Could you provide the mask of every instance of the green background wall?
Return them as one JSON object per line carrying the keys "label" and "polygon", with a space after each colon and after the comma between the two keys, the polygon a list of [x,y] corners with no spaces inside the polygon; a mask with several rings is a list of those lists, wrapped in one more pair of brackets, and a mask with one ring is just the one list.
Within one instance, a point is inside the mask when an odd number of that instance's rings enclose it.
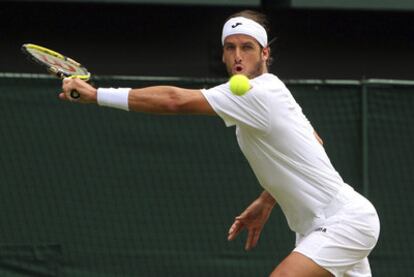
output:
{"label": "green background wall", "polygon": [[[256,249],[251,252],[243,251],[244,235],[234,242],[226,242],[226,235],[233,218],[261,192],[260,188],[238,148],[232,128],[225,128],[220,118],[201,116],[171,116],[148,115],[84,105],[75,105],[58,101],[59,81],[41,75],[31,76],[1,74],[0,82],[0,276],[224,276],[266,276],[293,247],[294,239],[279,209],[275,209]],[[382,224],[380,242],[370,257],[374,276],[409,276],[414,269],[412,252],[414,241],[408,233],[413,224],[410,216],[414,207],[412,200],[414,128],[414,87],[411,82],[361,81],[340,82],[315,80],[289,81],[288,86],[324,140],[326,149],[333,163],[346,181],[368,197],[378,209]],[[145,86],[153,84],[168,84],[199,88],[214,85],[221,80],[176,78],[164,79],[106,77],[97,79],[99,86]]]}

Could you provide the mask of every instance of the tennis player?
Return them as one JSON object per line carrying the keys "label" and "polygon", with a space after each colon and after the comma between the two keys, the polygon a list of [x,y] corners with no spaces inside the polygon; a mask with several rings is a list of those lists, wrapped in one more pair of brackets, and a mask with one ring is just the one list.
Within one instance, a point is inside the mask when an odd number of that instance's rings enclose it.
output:
{"label": "tennis player", "polygon": [[[126,88],[95,88],[78,79],[64,79],[60,99],[80,103],[95,103],[99,105],[131,111],[167,114],[194,114],[217,115],[222,118],[226,126],[236,126],[236,134],[241,150],[246,157],[264,191],[235,219],[228,233],[228,239],[233,240],[242,230],[247,229],[248,235],[245,247],[248,251],[257,244],[261,232],[273,208],[278,204],[286,217],[289,226],[296,234],[296,245],[292,252],[271,272],[270,276],[316,277],[321,276],[372,276],[367,257],[376,244],[379,236],[379,220],[376,210],[369,201],[344,182],[329,160],[320,139],[285,85],[275,75],[268,73],[268,63],[271,58],[267,34],[265,16],[253,11],[243,11],[231,16],[225,23],[222,30],[223,60],[229,75],[243,74],[249,77],[252,88],[243,96],[236,96],[231,93],[228,82],[206,90],[195,90],[169,86],[158,86],[134,89]],[[70,99],[70,92],[73,88],[81,94],[79,99]]]}

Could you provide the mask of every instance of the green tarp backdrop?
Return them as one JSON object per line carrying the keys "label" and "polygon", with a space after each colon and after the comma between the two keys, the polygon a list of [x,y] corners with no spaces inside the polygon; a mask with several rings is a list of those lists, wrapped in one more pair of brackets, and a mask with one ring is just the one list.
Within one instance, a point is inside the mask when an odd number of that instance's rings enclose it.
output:
{"label": "green tarp backdrop", "polygon": [[344,9],[359,10],[386,10],[407,11],[414,10],[414,2],[411,0],[366,0],[362,1],[354,0],[284,0],[203,0],[16,0],[14,1],[29,2],[66,2],[89,3],[129,4],[151,4],[174,5],[206,5],[215,6],[256,7],[265,6],[279,8],[306,9],[331,9],[340,10]]}
{"label": "green tarp backdrop", "polygon": [[414,10],[414,2],[411,0],[365,0],[361,1],[357,0],[337,0],[333,1],[329,0],[280,0],[276,1],[272,0],[262,0],[270,6],[279,7],[285,7],[301,9],[341,9],[364,10],[396,10],[405,11]]}
{"label": "green tarp backdrop", "polygon": [[[75,105],[59,101],[57,97],[61,81],[41,75],[0,74],[0,276],[67,276],[71,277],[154,276],[267,276],[281,259],[291,251],[295,240],[279,209],[275,209],[256,249],[250,252],[243,251],[245,235],[233,242],[226,242],[227,231],[234,217],[262,191],[237,146],[233,128],[226,128],[219,118],[203,116],[167,116],[132,113],[89,105]],[[377,208],[382,224],[380,242],[370,257],[374,276],[411,276],[414,269],[413,260],[414,239],[408,234],[412,226],[414,165],[414,83],[378,80],[356,81],[332,81],[304,80],[287,82],[289,88],[325,142],[326,149],[333,163],[345,180],[357,190],[367,195]],[[174,78],[144,78],[102,77],[95,81],[101,86],[138,87],[155,84],[168,84],[199,88],[215,85],[219,80]]]}
{"label": "green tarp backdrop", "polygon": [[[208,5],[231,6],[242,6],[257,7],[261,5],[261,0],[25,0],[24,1],[39,2],[68,2],[91,3],[99,3],[122,4],[128,3],[131,4],[153,4],[176,5]],[[23,1],[23,0],[16,0],[19,1]]]}

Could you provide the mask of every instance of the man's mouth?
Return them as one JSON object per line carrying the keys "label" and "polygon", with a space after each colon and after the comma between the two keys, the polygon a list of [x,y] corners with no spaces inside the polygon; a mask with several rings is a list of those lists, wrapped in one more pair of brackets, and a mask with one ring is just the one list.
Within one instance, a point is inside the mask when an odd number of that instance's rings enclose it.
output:
{"label": "man's mouth", "polygon": [[243,66],[241,65],[235,65],[233,68],[233,70],[237,73],[239,73],[243,71]]}

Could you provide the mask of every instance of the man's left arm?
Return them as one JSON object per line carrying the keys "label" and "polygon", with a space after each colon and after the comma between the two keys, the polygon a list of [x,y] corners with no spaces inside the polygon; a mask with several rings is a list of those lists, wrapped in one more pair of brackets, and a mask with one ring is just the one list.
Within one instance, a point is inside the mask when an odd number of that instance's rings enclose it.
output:
{"label": "man's left arm", "polygon": [[245,245],[245,250],[250,250],[256,246],[260,237],[260,235],[269,217],[274,206],[277,204],[275,199],[266,191],[263,191],[258,198],[253,201],[240,215],[236,217],[228,232],[228,240],[234,240],[243,229],[246,229],[248,233]]}

